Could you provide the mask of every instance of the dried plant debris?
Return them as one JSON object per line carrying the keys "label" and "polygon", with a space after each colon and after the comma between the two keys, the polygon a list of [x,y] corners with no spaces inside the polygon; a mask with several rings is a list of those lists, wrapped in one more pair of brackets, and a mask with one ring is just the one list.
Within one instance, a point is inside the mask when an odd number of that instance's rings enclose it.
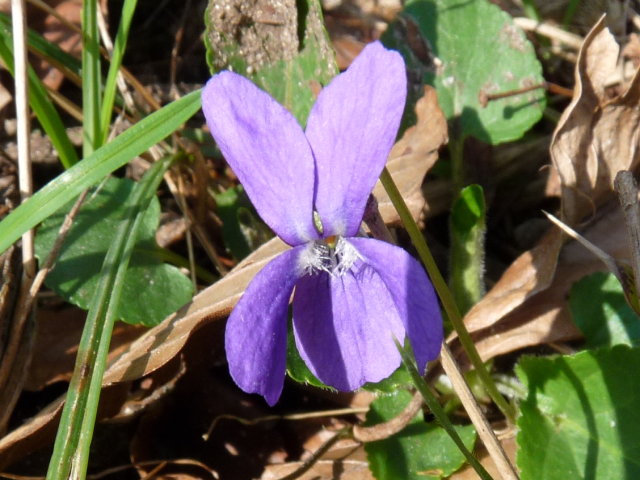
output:
{"label": "dried plant debris", "polygon": [[597,206],[613,196],[613,181],[618,170],[634,170],[638,163],[638,135],[640,124],[640,74],[636,73],[631,83],[623,94],[609,99],[607,87],[609,79],[615,74],[619,48],[612,35],[605,25],[605,20],[601,19],[586,38],[579,54],[575,72],[574,98],[563,114],[553,135],[550,151],[554,167],[560,176],[562,187],[562,210],[563,220],[570,225],[574,225],[595,212]]}

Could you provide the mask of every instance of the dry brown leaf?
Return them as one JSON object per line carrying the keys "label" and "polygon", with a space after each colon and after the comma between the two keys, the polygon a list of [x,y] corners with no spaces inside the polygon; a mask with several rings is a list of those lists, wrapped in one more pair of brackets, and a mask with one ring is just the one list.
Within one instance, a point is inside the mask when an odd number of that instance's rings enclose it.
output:
{"label": "dry brown leaf", "polygon": [[538,242],[537,246],[519,256],[504,273],[494,287],[486,294],[484,298],[471,309],[465,317],[465,323],[470,331],[474,331],[489,327],[524,303],[530,297],[548,288],[555,275],[558,255],[561,247],[562,233],[555,228],[550,231]]}
{"label": "dry brown leaf", "polygon": [[[46,386],[59,381],[67,381],[71,378],[79,341],[87,313],[78,308],[68,308],[63,310],[56,310],[42,309],[38,314],[34,353],[24,388],[31,391],[39,390]],[[128,345],[144,331],[144,327],[137,327],[119,322],[114,328],[111,343],[110,359],[121,353],[124,345]]]}
{"label": "dry brown leaf", "polygon": [[[576,241],[571,241],[564,246],[558,258],[556,275],[548,288],[531,297],[511,313],[501,318],[500,322],[482,330],[474,329],[473,337],[481,357],[485,360],[522,348],[543,343],[561,342],[580,338],[580,333],[572,322],[566,299],[573,284],[582,277],[598,271],[606,271],[606,266],[590,252]],[[629,259],[629,253],[623,214],[614,202],[600,210],[597,218],[581,232],[584,237],[612,256],[618,259]]]}
{"label": "dry brown leaf", "polygon": [[[201,292],[186,306],[157,326],[149,330],[137,340],[108,368],[103,380],[103,386],[118,382],[138,379],[164,365],[180,351],[191,334],[207,321],[224,318],[241,295],[250,279],[272,258],[287,247],[278,239],[273,239],[253,253],[233,271],[220,281]],[[55,425],[64,400],[60,398],[51,404],[42,412],[0,440],[0,460],[21,451],[20,442],[32,443],[31,436],[50,438],[55,432]],[[26,446],[25,450],[32,450]]]}
{"label": "dry brown leaf", "polygon": [[[417,124],[406,130],[403,136],[394,146],[390,154],[387,166],[395,182],[402,194],[414,218],[418,219],[425,207],[426,202],[421,190],[422,180],[438,159],[438,149],[448,142],[447,121],[438,103],[435,89],[429,86],[424,86],[424,94],[416,104],[415,108],[417,119]],[[373,191],[378,201],[380,211],[386,223],[398,223],[400,219],[382,185],[379,181]]]}
{"label": "dry brown leaf", "polygon": [[628,42],[624,47],[622,51],[622,56],[627,59],[631,61],[636,69],[640,64],[640,36],[635,33],[631,33],[628,38]]}
{"label": "dry brown leaf", "polygon": [[594,214],[596,206],[611,196],[615,175],[618,171],[633,169],[637,164],[638,127],[640,123],[640,115],[637,108],[640,92],[640,82],[637,72],[625,94],[610,101],[606,92],[607,80],[616,73],[616,64],[619,52],[619,47],[602,18],[587,36],[579,54],[575,72],[574,98],[563,114],[553,136],[550,149],[553,164],[560,177],[562,185],[562,209],[563,221],[574,226],[586,215]]}

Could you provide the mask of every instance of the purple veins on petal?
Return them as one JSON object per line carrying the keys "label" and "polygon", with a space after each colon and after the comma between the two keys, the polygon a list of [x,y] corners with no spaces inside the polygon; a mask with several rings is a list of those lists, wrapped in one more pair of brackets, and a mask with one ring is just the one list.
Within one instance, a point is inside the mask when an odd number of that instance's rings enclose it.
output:
{"label": "purple veins on petal", "polygon": [[237,74],[226,71],[213,76],[204,88],[202,96],[203,110],[210,130],[225,158],[243,185],[254,206],[264,221],[289,245],[298,245],[319,237],[313,223],[313,203],[315,176],[315,169],[312,152],[303,131],[291,113],[247,79]]}
{"label": "purple veins on petal", "polygon": [[368,382],[377,382],[389,376],[400,364],[400,356],[394,342],[394,337],[403,342],[405,335],[405,330],[391,295],[381,278],[369,265],[358,260],[349,271],[339,274],[323,272],[302,277],[297,284],[293,304],[293,319],[296,344],[301,356],[312,372],[323,382],[344,391],[354,390]]}
{"label": "purple veins on petal", "polygon": [[288,305],[295,284],[299,277],[298,258],[304,247],[296,247],[281,254],[271,261],[254,277],[241,299],[232,312],[227,322],[225,337],[225,348],[231,376],[240,388],[249,393],[258,393],[264,396],[269,405],[273,405],[279,399],[283,386],[286,364]]}
{"label": "purple veins on petal", "polygon": [[403,249],[378,240],[363,238],[353,238],[349,240],[358,251],[368,265],[378,273],[391,295],[400,315],[415,355],[419,371],[423,374],[427,363],[438,356],[443,339],[442,319],[438,301],[433,288],[422,266],[410,255]]}
{"label": "purple veins on petal", "polygon": [[322,90],[308,118],[306,135],[315,155],[317,174],[317,187],[315,206],[323,222],[325,236],[334,235],[353,236],[358,232],[367,199],[375,184],[384,166],[397,134],[405,104],[407,90],[405,65],[402,58],[397,52],[385,49],[380,42],[374,42],[366,47],[345,72],[338,76]]}

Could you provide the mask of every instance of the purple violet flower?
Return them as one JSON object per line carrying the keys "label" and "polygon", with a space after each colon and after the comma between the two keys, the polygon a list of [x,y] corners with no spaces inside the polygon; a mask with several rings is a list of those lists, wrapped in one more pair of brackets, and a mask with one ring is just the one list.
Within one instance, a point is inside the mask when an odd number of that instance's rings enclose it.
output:
{"label": "purple violet flower", "polygon": [[389,376],[402,362],[393,340],[409,338],[421,373],[439,352],[443,336],[440,310],[431,284],[421,265],[403,249],[378,240],[358,236],[367,199],[383,168],[397,134],[406,99],[406,77],[403,57],[375,42],[367,46],[348,68],[320,92],[303,131],[291,113],[244,77],[226,70],[210,78],[202,94],[203,108],[211,133],[260,215],[281,239],[293,247],[272,260],[255,276],[227,321],[225,345],[231,376],[245,392],[261,394],[271,406],[279,399],[283,386],[286,364],[288,307],[293,290],[293,326],[296,345],[307,366],[321,381],[342,391],[353,391],[367,382],[377,382]]}

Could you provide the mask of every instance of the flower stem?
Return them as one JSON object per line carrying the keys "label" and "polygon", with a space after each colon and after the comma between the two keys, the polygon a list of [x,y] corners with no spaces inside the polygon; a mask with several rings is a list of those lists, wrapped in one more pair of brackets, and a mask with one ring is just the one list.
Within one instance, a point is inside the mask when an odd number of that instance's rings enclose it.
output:
{"label": "flower stem", "polygon": [[491,476],[477,459],[473,455],[466,446],[458,434],[443,408],[418,371],[409,354],[396,339],[396,345],[402,357],[403,363],[413,379],[415,385],[424,400],[426,405],[433,414],[440,425],[447,433],[482,480],[494,480]]}
{"label": "flower stem", "polygon": [[515,419],[515,413],[512,407],[498,390],[483,362],[463,321],[460,312],[448,287],[436,264],[423,236],[419,229],[386,166],[380,177],[382,183],[401,219],[417,251],[420,258],[426,269],[448,317],[459,338],[461,343],[473,366],[476,370],[488,394],[508,420],[513,423]]}

